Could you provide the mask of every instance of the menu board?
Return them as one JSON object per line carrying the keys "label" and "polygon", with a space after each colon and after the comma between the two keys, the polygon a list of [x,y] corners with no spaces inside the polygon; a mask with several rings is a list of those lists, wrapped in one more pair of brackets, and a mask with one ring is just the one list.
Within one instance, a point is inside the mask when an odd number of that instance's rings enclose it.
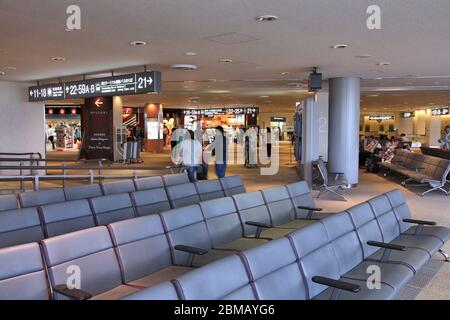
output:
{"label": "menu board", "polygon": [[29,87],[29,102],[38,101],[57,100],[98,97],[147,93],[161,92],[161,73],[156,71],[139,73],[85,80],[38,86]]}

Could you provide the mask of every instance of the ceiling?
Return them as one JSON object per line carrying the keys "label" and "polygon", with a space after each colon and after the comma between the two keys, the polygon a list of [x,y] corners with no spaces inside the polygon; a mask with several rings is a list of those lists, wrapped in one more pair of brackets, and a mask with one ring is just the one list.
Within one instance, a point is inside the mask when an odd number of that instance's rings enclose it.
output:
{"label": "ceiling", "polygon": [[[114,69],[117,74],[144,70],[144,65],[163,72],[163,94],[154,96],[131,96],[126,98],[126,104],[141,104],[153,99],[172,107],[179,106],[225,104],[257,104],[268,110],[293,110],[296,101],[307,94],[304,84],[312,67],[318,66],[325,79],[342,76],[358,76],[363,78],[362,107],[368,110],[388,108],[418,108],[429,103],[449,104],[450,76],[450,0],[444,0],[248,0],[126,0],[39,0],[39,5],[33,0],[0,0],[0,70],[6,73],[0,80],[19,81],[47,81],[80,79],[81,75],[103,76]],[[65,32],[66,9],[69,4],[77,4],[81,7],[82,31]],[[381,7],[382,30],[370,30],[366,27],[367,7],[375,3]],[[186,63],[198,65],[197,71],[174,71],[168,67],[176,63]],[[271,13],[279,18],[277,22],[257,22],[254,17]],[[146,41],[148,46],[134,47],[128,44],[136,40]],[[348,44],[347,49],[332,49],[333,44]],[[65,62],[53,62],[51,57],[65,57]],[[219,59],[232,59],[232,63],[220,63]],[[390,62],[390,66],[378,66],[379,62]],[[196,56],[187,56],[186,52],[195,52]],[[371,55],[367,58],[356,58],[360,55]],[[375,92],[380,96],[369,98]]]}

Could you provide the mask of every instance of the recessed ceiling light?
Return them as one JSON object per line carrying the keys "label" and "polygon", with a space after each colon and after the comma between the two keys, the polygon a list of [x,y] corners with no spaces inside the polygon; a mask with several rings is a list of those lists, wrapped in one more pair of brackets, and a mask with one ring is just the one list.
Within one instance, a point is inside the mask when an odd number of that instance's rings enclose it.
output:
{"label": "recessed ceiling light", "polygon": [[6,70],[13,71],[18,69],[14,66],[7,66],[2,69]]}
{"label": "recessed ceiling light", "polygon": [[389,62],[380,62],[376,64],[379,66],[388,66],[392,64]]}
{"label": "recessed ceiling light", "polygon": [[175,64],[170,66],[170,68],[174,70],[191,71],[198,69],[196,65],[186,64]]}
{"label": "recessed ceiling light", "polygon": [[370,58],[373,56],[369,54],[361,54],[363,55],[358,55],[354,57],[360,59],[365,59]]}
{"label": "recessed ceiling light", "polygon": [[0,76],[5,76],[6,74],[6,72],[0,71]]}
{"label": "recessed ceiling light", "polygon": [[185,55],[188,56],[195,56],[198,54],[195,52],[186,52]]}
{"label": "recessed ceiling light", "polygon": [[230,63],[234,61],[231,59],[219,59],[219,62],[222,63]]}
{"label": "recessed ceiling light", "polygon": [[54,57],[50,59],[53,61],[58,62],[66,61],[65,60],[65,58],[63,57]]}
{"label": "recessed ceiling light", "polygon": [[217,82],[217,79],[209,79],[206,81],[213,82]]}
{"label": "recessed ceiling light", "polygon": [[217,94],[222,94],[229,93],[232,91],[222,90],[212,90],[207,92],[210,92],[208,93]]}
{"label": "recessed ceiling light", "polygon": [[130,42],[130,45],[133,46],[144,46],[148,44],[144,41],[141,41],[137,40],[139,41],[134,41]]}
{"label": "recessed ceiling light", "polygon": [[271,96],[264,95],[262,96],[260,96],[260,98],[265,99],[269,98]]}
{"label": "recessed ceiling light", "polygon": [[348,45],[344,44],[338,44],[331,46],[331,48],[336,49],[344,49],[348,47]]}
{"label": "recessed ceiling light", "polygon": [[369,95],[367,96],[369,97],[379,97],[379,94],[371,94]]}
{"label": "recessed ceiling light", "polygon": [[285,76],[290,74],[290,72],[282,72],[281,75]]}
{"label": "recessed ceiling light", "polygon": [[277,21],[278,19],[278,17],[274,15],[262,15],[255,18],[258,22],[270,22]]}

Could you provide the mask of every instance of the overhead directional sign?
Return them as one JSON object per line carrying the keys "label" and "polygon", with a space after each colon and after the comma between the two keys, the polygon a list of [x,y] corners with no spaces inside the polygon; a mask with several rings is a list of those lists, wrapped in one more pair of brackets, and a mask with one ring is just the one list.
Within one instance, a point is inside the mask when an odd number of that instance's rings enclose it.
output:
{"label": "overhead directional sign", "polygon": [[54,84],[29,87],[29,101],[63,100],[67,99],[86,98],[105,96],[109,96],[137,94],[157,92],[161,92],[161,73],[156,71],[139,73],[101,78]]}

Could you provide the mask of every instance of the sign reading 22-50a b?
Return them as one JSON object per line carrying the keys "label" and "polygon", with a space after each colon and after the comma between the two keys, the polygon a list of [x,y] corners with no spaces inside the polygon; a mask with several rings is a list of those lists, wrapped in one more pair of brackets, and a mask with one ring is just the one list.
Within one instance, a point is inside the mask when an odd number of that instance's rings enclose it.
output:
{"label": "sign reading 22-50a b", "polygon": [[62,100],[66,99],[87,98],[103,96],[116,96],[145,93],[157,92],[161,92],[161,73],[156,71],[147,72],[94,79],[82,80],[78,81],[29,87],[29,101]]}

